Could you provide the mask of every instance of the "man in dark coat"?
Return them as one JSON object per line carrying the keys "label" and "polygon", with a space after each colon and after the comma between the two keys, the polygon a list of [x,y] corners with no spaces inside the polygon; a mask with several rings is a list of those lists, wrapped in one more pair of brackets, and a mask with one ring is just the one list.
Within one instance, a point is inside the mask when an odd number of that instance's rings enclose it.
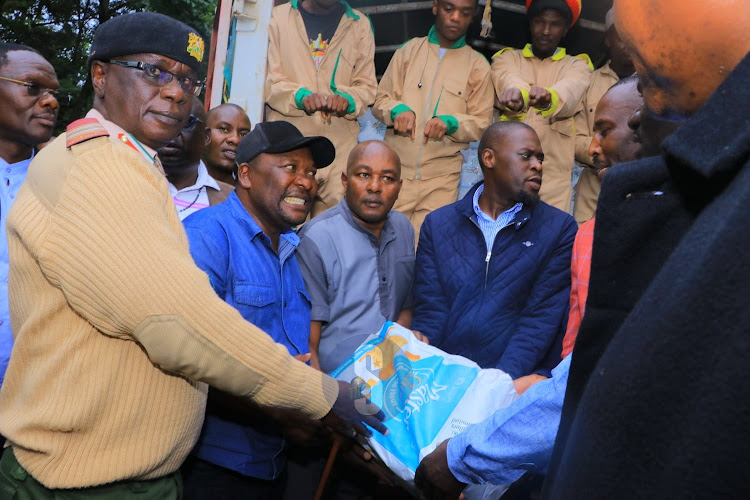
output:
{"label": "man in dark coat", "polygon": [[[544,497],[553,499],[624,498],[750,498],[748,442],[750,438],[750,391],[744,380],[750,356],[750,255],[747,251],[750,235],[750,103],[746,92],[750,82],[750,33],[738,27],[750,24],[750,13],[744,0],[715,3],[680,0],[615,0],[615,23],[631,48],[650,118],[683,123],[662,145],[662,156],[614,169],[604,181],[597,213],[588,304],[575,349],[561,423]],[[687,39],[692,55],[681,58]],[[641,133],[648,133],[645,121]]]}

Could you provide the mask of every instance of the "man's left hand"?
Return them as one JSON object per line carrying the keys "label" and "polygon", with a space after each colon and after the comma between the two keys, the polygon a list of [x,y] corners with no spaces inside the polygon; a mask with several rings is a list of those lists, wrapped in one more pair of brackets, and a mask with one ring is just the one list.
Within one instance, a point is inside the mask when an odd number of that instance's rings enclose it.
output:
{"label": "man's left hand", "polygon": [[447,499],[454,500],[459,498],[463,490],[467,485],[458,481],[448,467],[447,452],[448,439],[441,443],[435,450],[424,458],[420,463],[415,474],[415,484],[424,494],[427,499]]}
{"label": "man's left hand", "polygon": [[334,114],[340,117],[345,115],[350,103],[346,98],[340,95],[336,94],[332,94],[327,97],[326,104],[326,108],[329,113]]}
{"label": "man's left hand", "polygon": [[447,126],[443,120],[437,117],[433,117],[426,123],[424,131],[424,144],[427,144],[428,140],[432,139],[435,140],[441,140],[445,135],[447,131]]}
{"label": "man's left hand", "polygon": [[549,107],[551,100],[551,95],[549,91],[542,87],[538,86],[533,86],[529,92],[529,105],[534,107],[538,109],[545,109]]}

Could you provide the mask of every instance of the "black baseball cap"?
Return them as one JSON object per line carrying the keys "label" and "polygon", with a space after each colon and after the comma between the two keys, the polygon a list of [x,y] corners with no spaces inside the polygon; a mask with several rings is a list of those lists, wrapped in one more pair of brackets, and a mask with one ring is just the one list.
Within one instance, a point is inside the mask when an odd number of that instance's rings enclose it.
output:
{"label": "black baseball cap", "polygon": [[258,122],[249,134],[245,135],[238,146],[235,162],[239,165],[250,161],[262,153],[273,154],[284,153],[302,148],[310,148],[315,166],[319,169],[329,166],[335,160],[335,148],[330,140],[322,136],[314,136],[306,137],[291,123],[283,121]]}

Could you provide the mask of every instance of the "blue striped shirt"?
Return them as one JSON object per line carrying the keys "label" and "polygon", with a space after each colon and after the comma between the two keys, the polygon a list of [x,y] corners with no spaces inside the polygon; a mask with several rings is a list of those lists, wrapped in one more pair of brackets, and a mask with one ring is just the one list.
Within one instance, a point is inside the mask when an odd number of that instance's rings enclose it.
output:
{"label": "blue striped shirt", "polygon": [[484,183],[477,188],[473,198],[473,208],[476,215],[478,225],[483,234],[487,247],[487,251],[491,252],[497,233],[505,227],[511,224],[514,219],[516,214],[522,209],[523,204],[519,202],[508,210],[500,214],[497,219],[493,219],[481,210],[479,204],[479,200],[484,188]]}

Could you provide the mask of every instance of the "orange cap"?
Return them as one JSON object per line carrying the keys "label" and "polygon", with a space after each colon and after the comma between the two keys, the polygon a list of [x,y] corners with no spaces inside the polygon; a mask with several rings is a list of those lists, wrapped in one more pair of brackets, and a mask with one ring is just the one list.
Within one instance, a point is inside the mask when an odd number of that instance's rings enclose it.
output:
{"label": "orange cap", "polygon": [[553,8],[565,14],[569,14],[571,21],[570,26],[572,27],[577,21],[579,19],[582,8],[582,0],[526,0],[526,10],[529,15],[533,17],[546,8]]}

